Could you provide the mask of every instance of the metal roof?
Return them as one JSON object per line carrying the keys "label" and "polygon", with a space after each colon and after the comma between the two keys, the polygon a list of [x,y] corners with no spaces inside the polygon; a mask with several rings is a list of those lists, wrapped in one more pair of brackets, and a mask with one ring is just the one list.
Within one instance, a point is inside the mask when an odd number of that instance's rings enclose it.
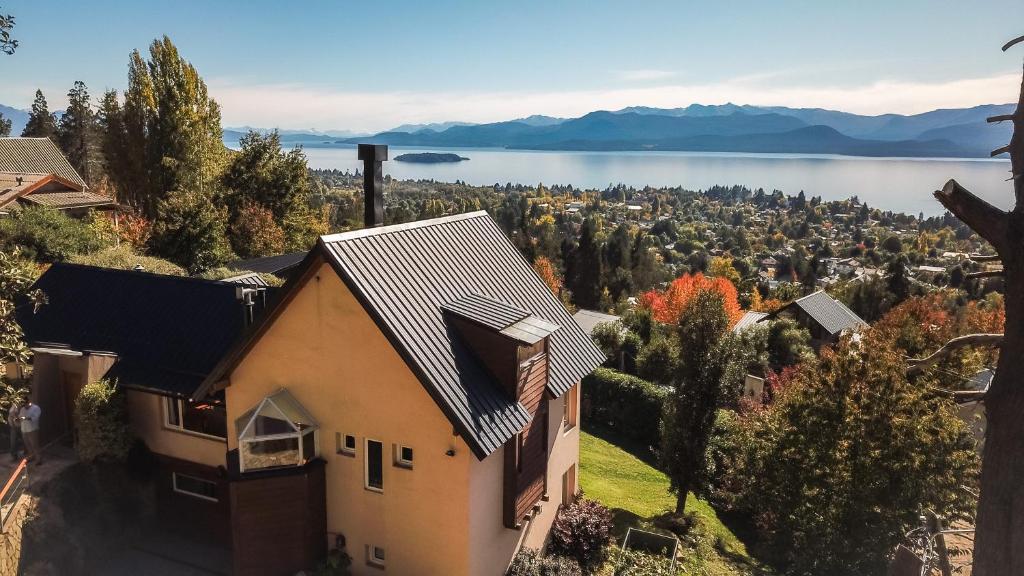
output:
{"label": "metal roof", "polygon": [[247,271],[272,274],[278,276],[285,275],[300,264],[308,252],[303,251],[271,256],[230,262],[225,266],[230,269],[242,271]]}
{"label": "metal roof", "polygon": [[737,323],[732,329],[734,333],[738,333],[747,328],[752,326],[769,315],[768,313],[753,311],[745,311]]}
{"label": "metal roof", "polygon": [[505,328],[530,316],[530,312],[497,300],[476,294],[467,294],[454,301],[440,305],[443,310],[453,313],[497,331],[501,331]]}
{"label": "metal roof", "polygon": [[2,137],[0,141],[0,172],[16,172],[54,174],[77,184],[86,189],[88,188],[84,180],[77,172],[54,142],[48,138]]}
{"label": "metal roof", "polygon": [[833,298],[825,292],[820,290],[807,296],[797,299],[785,307],[797,306],[831,334],[837,334],[849,329],[868,325],[865,321],[843,304]]}
{"label": "metal roof", "polygon": [[607,314],[601,312],[584,309],[580,309],[572,316],[586,333],[592,335],[594,330],[598,324],[605,323],[613,323],[619,321],[620,317],[615,315]]}
{"label": "metal roof", "polygon": [[220,281],[236,284],[261,287],[266,287],[271,285],[258,273],[254,272],[247,272],[235,276],[224,278]]}
{"label": "metal roof", "polygon": [[96,350],[114,353],[118,359],[106,376],[123,386],[176,396],[190,396],[245,329],[243,308],[236,295],[236,285],[226,282],[62,263],[55,263],[33,284],[47,296],[47,302],[34,314],[31,306],[19,306],[17,317],[29,344],[60,345],[76,351]]}
{"label": "metal roof", "polygon": [[116,204],[112,198],[84,191],[60,191],[56,192],[40,192],[27,194],[21,198],[25,201],[53,208],[63,209],[108,206],[112,206]]}
{"label": "metal roof", "polygon": [[444,318],[444,306],[476,304],[481,318],[513,318],[524,312],[548,325],[561,327],[549,336],[549,391],[557,397],[606,360],[603,354],[592,342],[485,211],[411,223],[367,229],[322,237],[319,246],[324,250],[325,256],[398,350],[479,458],[488,456],[529,423],[529,413],[496,382]]}

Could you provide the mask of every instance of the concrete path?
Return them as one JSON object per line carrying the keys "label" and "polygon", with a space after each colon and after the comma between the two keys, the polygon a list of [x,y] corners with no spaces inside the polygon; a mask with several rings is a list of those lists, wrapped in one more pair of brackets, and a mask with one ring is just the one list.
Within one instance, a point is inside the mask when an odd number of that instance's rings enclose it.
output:
{"label": "concrete path", "polygon": [[231,572],[231,562],[229,550],[161,531],[154,531],[143,535],[129,548],[111,558],[109,563],[103,567],[102,573],[111,576],[213,576],[218,575],[229,576]]}

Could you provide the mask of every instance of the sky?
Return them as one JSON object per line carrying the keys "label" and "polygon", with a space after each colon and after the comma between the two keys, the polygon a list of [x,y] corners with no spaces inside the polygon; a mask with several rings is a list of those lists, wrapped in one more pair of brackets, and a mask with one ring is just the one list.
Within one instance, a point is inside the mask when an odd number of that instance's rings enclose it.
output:
{"label": "sky", "polygon": [[0,103],[27,109],[37,88],[44,90],[52,109],[60,109],[74,80],[83,80],[97,99],[105,89],[124,89],[129,52],[147,49],[154,38],[167,34],[205,79],[212,96],[221,104],[223,125],[374,132],[405,123],[449,121],[490,122],[539,114],[566,117],[636,105],[663,107],[726,103],[828,108],[866,114],[905,113],[1014,101],[1019,87],[1024,49],[998,50],[1005,41],[1024,33],[1024,2],[914,0],[604,1],[393,0],[385,2],[338,0],[271,1],[7,0],[0,10],[17,18],[13,35],[22,43],[14,56],[0,56]]}

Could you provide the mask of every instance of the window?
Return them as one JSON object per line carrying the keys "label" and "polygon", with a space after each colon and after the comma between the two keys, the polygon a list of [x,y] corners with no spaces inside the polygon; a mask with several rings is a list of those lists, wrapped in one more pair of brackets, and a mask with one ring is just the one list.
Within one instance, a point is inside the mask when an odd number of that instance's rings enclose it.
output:
{"label": "window", "polygon": [[210,481],[174,472],[172,476],[173,490],[177,492],[208,501],[217,502],[217,486],[215,482]]}
{"label": "window", "polygon": [[569,504],[575,499],[576,491],[576,473],[575,464],[572,464],[563,475],[562,480],[562,504]]}
{"label": "window", "polygon": [[240,471],[290,466],[300,466],[318,456],[318,426],[312,417],[290,393],[282,389],[263,399],[256,407],[236,419],[236,428],[239,432]]}
{"label": "window", "polygon": [[382,442],[375,440],[367,439],[365,449],[365,487],[370,490],[383,491],[383,457]]}
{"label": "window", "polygon": [[164,397],[165,426],[172,429],[226,440],[226,410],[224,404],[200,403],[187,402],[178,398]]}
{"label": "window", "polygon": [[366,549],[367,559],[367,563],[374,566],[381,567],[385,566],[385,552],[384,548],[377,546],[367,545]]}
{"label": "window", "polygon": [[336,432],[336,453],[354,457],[356,450],[356,439],[353,435],[343,434],[340,432]]}
{"label": "window", "polygon": [[578,384],[570,388],[563,397],[563,414],[564,426],[566,431],[570,430],[578,424]]}
{"label": "window", "polygon": [[413,449],[407,446],[396,444],[394,446],[394,462],[395,466],[407,468],[411,469],[413,466]]}

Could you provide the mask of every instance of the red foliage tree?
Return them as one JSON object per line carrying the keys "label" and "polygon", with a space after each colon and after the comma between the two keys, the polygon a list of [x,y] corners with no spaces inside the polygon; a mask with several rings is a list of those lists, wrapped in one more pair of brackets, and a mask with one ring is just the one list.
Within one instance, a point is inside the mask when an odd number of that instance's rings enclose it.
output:
{"label": "red foliage tree", "polygon": [[707,277],[700,273],[683,275],[675,280],[662,292],[654,290],[643,293],[638,300],[638,305],[642,308],[650,310],[654,319],[659,322],[666,324],[677,324],[683,311],[694,296],[702,289],[712,290],[722,295],[726,312],[729,318],[730,325],[734,325],[742,315],[738,299],[738,293],[735,287],[728,279],[720,277]]}

